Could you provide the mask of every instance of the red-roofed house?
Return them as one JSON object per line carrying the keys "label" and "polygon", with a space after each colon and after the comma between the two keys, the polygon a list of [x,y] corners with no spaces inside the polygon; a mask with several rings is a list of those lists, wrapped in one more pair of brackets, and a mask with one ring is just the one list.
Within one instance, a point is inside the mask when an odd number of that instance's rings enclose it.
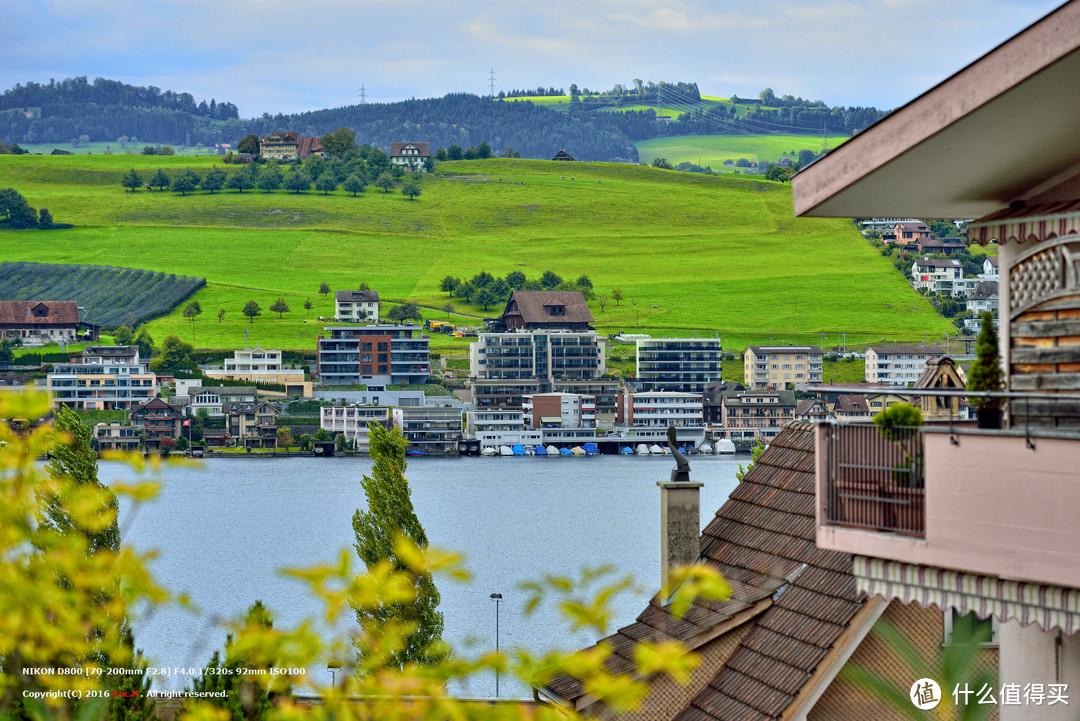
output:
{"label": "red-roofed house", "polygon": [[96,326],[81,323],[77,303],[73,301],[0,301],[0,338],[20,338],[24,345],[39,345],[49,343],[77,341],[80,327],[90,334],[89,339],[96,339]]}

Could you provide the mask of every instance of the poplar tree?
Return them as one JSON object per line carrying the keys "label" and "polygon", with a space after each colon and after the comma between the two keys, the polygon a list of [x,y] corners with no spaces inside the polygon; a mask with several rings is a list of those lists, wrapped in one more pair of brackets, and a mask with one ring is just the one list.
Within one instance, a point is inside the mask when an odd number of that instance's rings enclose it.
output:
{"label": "poplar tree", "polygon": [[[357,553],[368,569],[387,559],[397,572],[409,572],[409,567],[396,553],[395,540],[402,535],[421,549],[426,549],[429,540],[414,511],[408,484],[404,474],[407,466],[405,458],[406,441],[397,429],[388,430],[372,422],[369,426],[370,455],[373,460],[372,474],[363,476],[362,485],[369,503],[366,511],[357,510],[353,518]],[[444,623],[443,614],[436,610],[440,600],[440,595],[429,572],[420,572],[412,575],[415,598],[412,602],[381,605],[373,609],[357,609],[357,621],[369,635],[377,635],[377,628],[386,624],[407,624],[413,629],[407,634],[401,647],[386,655],[384,667],[397,669],[407,663],[434,664],[446,659],[448,653],[442,642]],[[360,665],[371,667],[371,650],[361,640],[358,644]]]}

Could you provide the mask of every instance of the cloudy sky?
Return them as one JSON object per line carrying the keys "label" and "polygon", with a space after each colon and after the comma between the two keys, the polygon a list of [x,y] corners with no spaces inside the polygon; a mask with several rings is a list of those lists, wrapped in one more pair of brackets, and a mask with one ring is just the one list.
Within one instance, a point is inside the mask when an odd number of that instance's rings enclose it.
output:
{"label": "cloudy sky", "polygon": [[354,104],[363,85],[369,102],[444,95],[449,92],[487,93],[489,70],[494,69],[497,90],[542,86],[606,88],[635,79],[697,82],[703,94],[756,96],[763,88],[835,104],[895,107],[913,98],[1058,6],[1058,0],[610,0],[155,0],[0,0],[6,30],[0,52],[0,89],[31,80],[40,82],[78,75],[109,78],[234,102],[243,117]]}

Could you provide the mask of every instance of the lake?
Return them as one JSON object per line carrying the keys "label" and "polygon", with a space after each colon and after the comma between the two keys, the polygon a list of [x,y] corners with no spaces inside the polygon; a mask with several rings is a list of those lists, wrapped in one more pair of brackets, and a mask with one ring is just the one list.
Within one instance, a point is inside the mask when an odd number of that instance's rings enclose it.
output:
{"label": "lake", "polygon": [[[569,633],[554,610],[543,608],[526,619],[520,583],[549,574],[576,576],[582,568],[610,564],[637,580],[637,589],[616,599],[617,620],[612,629],[633,622],[660,584],[660,491],[655,482],[668,479],[674,460],[669,456],[601,456],[597,457],[411,458],[407,472],[415,510],[433,546],[463,553],[473,580],[464,584],[437,577],[445,623],[444,639],[466,653],[495,648],[495,607],[490,593],[501,593],[499,640],[502,650],[523,647],[532,652],[581,648],[597,640],[590,636]],[[243,615],[257,598],[274,612],[276,627],[290,627],[321,609],[299,582],[281,576],[277,569],[326,562],[355,541],[351,523],[355,510],[367,506],[360,479],[372,467],[368,458],[210,459],[199,468],[165,466],[159,478],[163,486],[156,500],[136,507],[122,501],[120,519],[123,540],[141,550],[157,549],[160,553],[151,566],[158,581],[171,590],[188,592],[201,614],[169,608],[134,622],[135,639],[155,666],[203,666],[226,639],[220,620]],[[692,480],[704,482],[701,507],[703,528],[737,483],[734,473],[749,456],[692,456]],[[117,463],[101,463],[100,479],[109,482],[139,478],[133,469]],[[476,696],[494,696],[494,679],[478,679],[454,692]],[[532,696],[527,687],[504,677],[501,696]],[[324,667],[308,670],[316,682],[329,683],[329,674]],[[158,688],[181,688],[185,679],[157,679]]]}

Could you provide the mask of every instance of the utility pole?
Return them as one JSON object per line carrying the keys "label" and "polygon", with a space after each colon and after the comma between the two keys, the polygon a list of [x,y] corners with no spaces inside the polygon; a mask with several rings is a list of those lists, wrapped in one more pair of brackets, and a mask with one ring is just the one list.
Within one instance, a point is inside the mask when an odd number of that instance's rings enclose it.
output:
{"label": "utility pole", "polygon": [[360,98],[360,104],[362,105],[366,104],[366,89],[363,83],[360,89],[359,88],[359,93],[358,97]]}
{"label": "utility pole", "polygon": [[494,98],[495,94],[495,89],[496,85],[495,80],[495,73],[492,67],[489,71],[489,97]]}

